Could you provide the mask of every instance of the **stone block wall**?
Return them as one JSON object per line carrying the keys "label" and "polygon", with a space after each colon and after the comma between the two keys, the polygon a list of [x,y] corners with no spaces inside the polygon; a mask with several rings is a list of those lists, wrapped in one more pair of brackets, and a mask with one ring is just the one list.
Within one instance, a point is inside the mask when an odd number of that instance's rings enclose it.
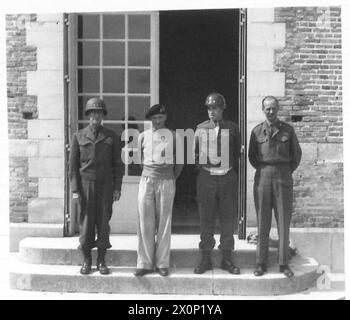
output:
{"label": "stone block wall", "polygon": [[16,15],[6,15],[7,81],[8,129],[8,136],[11,141],[9,144],[10,198],[10,222],[24,222],[28,220],[28,200],[38,197],[38,179],[29,177],[28,172],[28,155],[37,153],[37,145],[27,142],[28,134],[28,117],[33,119],[37,118],[37,96],[28,94],[27,89],[27,71],[35,71],[37,68],[37,52],[36,47],[28,45],[26,39],[27,31],[25,26],[26,22],[32,22],[36,21],[36,15]]}
{"label": "stone block wall", "polygon": [[8,107],[10,172],[10,222],[50,223],[63,223],[64,171],[64,132],[63,53],[63,14],[35,15],[18,15],[6,15],[7,47]]}

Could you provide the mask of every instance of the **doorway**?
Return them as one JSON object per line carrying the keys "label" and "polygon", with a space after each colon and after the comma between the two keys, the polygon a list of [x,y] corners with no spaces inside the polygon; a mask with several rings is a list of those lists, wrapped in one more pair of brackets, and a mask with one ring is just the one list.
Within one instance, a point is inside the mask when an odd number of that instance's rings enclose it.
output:
{"label": "doorway", "polygon": [[[226,102],[225,118],[239,123],[239,56],[240,48],[239,44],[240,12],[238,8],[232,10],[210,10],[168,11],[160,12],[159,17],[159,101],[168,107],[168,126],[173,129],[185,129],[190,128],[195,129],[197,124],[207,120],[207,112],[204,106],[205,97],[212,92],[218,92],[224,95]],[[196,171],[194,165],[186,165],[177,181],[177,188],[173,211],[173,233],[199,233],[199,216],[196,199]]]}

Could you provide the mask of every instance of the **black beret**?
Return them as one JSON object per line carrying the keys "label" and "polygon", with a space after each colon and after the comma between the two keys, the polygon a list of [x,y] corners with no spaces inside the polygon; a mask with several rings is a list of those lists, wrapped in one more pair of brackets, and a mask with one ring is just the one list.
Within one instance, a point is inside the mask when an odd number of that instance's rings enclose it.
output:
{"label": "black beret", "polygon": [[155,104],[150,108],[146,114],[146,119],[148,119],[154,115],[159,114],[167,114],[167,112],[165,106],[160,104]]}

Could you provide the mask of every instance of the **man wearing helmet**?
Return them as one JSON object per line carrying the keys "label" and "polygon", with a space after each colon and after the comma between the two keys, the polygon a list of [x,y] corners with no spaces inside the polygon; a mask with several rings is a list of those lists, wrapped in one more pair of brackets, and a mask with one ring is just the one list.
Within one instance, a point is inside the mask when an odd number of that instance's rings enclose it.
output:
{"label": "man wearing helmet", "polygon": [[[70,154],[70,161],[69,170],[71,190],[73,194],[73,198],[79,198],[81,205],[81,212],[79,220],[80,242],[79,248],[83,251],[84,260],[80,272],[82,274],[90,274],[92,262],[91,251],[93,247],[98,247],[98,254],[96,265],[101,274],[108,274],[109,270],[106,264],[105,259],[106,250],[111,247],[109,239],[109,234],[110,230],[109,223],[112,213],[112,203],[119,200],[121,192],[122,177],[124,172],[124,167],[121,161],[121,146],[119,137],[112,131],[102,126],[102,121],[107,112],[104,101],[98,98],[92,98],[87,101],[85,112],[89,119],[89,125],[83,129],[79,130],[73,135]],[[95,231],[97,231],[97,238],[95,241]]]}
{"label": "man wearing helmet", "polygon": [[[223,253],[221,264],[221,268],[232,274],[240,274],[239,268],[235,266],[231,256],[234,248],[234,241],[233,234],[237,226],[237,205],[238,183],[238,164],[240,152],[240,138],[238,126],[234,123],[224,118],[223,113],[226,105],[224,97],[218,93],[211,93],[206,98],[205,105],[207,108],[209,120],[198,125],[195,136],[195,154],[196,164],[199,168],[199,173],[197,179],[197,200],[200,217],[200,241],[199,245],[202,255],[201,261],[194,271],[197,275],[212,269],[211,252],[215,245],[214,234],[216,215],[218,213],[220,224],[220,248]],[[224,166],[223,159],[227,158],[226,164]]]}

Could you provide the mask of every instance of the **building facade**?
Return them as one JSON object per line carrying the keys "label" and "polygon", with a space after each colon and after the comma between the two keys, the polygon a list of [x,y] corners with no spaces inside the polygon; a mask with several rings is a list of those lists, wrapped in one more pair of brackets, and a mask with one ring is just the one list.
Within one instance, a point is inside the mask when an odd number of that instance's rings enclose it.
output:
{"label": "building facade", "polygon": [[[106,101],[109,111],[105,124],[120,134],[125,127],[142,129],[145,112],[150,105],[159,101],[168,105],[171,123],[174,128],[192,128],[205,119],[204,98],[210,91],[221,91],[228,100],[227,117],[239,123],[243,133],[241,166],[246,168],[240,176],[243,181],[240,196],[248,227],[254,227],[256,223],[252,193],[254,170],[244,158],[252,127],[264,120],[260,102],[265,95],[275,95],[280,101],[280,117],[294,126],[303,151],[302,163],[294,174],[294,210],[292,226],[298,228],[330,228],[342,230],[344,221],[343,196],[343,157],[341,7],[296,7],[291,8],[242,9],[183,12],[143,12],[115,13],[6,15],[7,52],[8,113],[10,172],[10,213],[12,249],[18,248],[18,240],[27,235],[61,236],[71,234],[75,219],[70,215],[69,194],[67,187],[67,161],[70,134],[87,123],[82,113],[84,105],[89,97],[97,95]],[[111,225],[113,233],[136,233],[136,199],[140,172],[134,167],[126,166],[121,200],[115,204]],[[174,212],[175,225],[177,232],[197,224],[193,172],[188,167],[179,183]]]}

